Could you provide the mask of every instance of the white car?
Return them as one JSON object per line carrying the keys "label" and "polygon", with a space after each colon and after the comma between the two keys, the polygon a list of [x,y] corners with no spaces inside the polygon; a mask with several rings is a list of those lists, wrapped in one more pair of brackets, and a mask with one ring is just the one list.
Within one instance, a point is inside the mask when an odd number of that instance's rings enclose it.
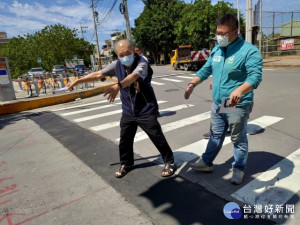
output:
{"label": "white car", "polygon": [[44,72],[43,68],[39,67],[37,68],[31,68],[31,69],[28,73],[29,77],[33,77],[40,76],[45,74],[45,70]]}

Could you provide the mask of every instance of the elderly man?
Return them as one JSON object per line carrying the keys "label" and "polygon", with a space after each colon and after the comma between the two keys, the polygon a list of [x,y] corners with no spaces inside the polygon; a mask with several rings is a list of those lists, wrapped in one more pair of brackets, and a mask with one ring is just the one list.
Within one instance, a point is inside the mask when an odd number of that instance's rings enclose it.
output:
{"label": "elderly man", "polygon": [[104,96],[108,95],[108,101],[113,102],[119,91],[121,92],[122,110],[122,115],[120,123],[121,130],[119,146],[119,150],[121,166],[115,175],[118,178],[125,176],[132,168],[134,164],[134,157],[133,148],[134,138],[138,126],[143,129],[160,152],[165,163],[161,176],[166,177],[173,175],[176,169],[174,165],[174,159],[172,151],[167,142],[157,119],[157,103],[151,83],[150,85],[152,72],[144,58],[134,54],[133,47],[130,41],[126,40],[122,40],[117,43],[115,48],[118,60],[113,62],[107,67],[100,71],[94,72],[71,83],[68,87],[69,91],[74,86],[84,82],[88,82],[102,79],[106,76],[117,76],[119,82],[106,90]]}
{"label": "elderly man", "polygon": [[[213,49],[209,58],[205,65],[198,71],[196,75],[188,85],[185,94],[185,99],[188,99],[196,85],[204,81],[212,74],[213,86],[212,84],[213,105],[211,111],[211,135],[206,150],[198,161],[194,163],[190,163],[191,168],[201,171],[213,171],[213,162],[220,150],[222,146],[228,127],[230,128],[231,136],[231,140],[234,146],[234,161],[232,165],[233,169],[231,183],[238,184],[242,183],[246,166],[248,153],[248,143],[246,130],[247,122],[253,106],[253,90],[257,88],[262,79],[262,59],[260,53],[256,47],[249,43],[244,41],[238,34],[238,22],[236,17],[230,14],[226,14],[218,20],[216,34],[218,45]],[[236,107],[230,112],[217,113],[223,98],[229,98],[229,107]]]}

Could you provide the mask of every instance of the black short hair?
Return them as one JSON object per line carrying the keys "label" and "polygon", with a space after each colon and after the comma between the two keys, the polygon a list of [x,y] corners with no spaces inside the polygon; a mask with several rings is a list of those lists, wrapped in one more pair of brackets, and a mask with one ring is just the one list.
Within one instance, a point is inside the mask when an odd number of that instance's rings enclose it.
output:
{"label": "black short hair", "polygon": [[140,46],[136,45],[135,44],[134,48],[138,48],[138,49],[142,50],[142,48]]}
{"label": "black short hair", "polygon": [[226,25],[234,29],[237,29],[239,24],[238,25],[238,20],[235,15],[229,14],[225,14],[225,15],[218,19],[217,23],[216,24],[217,26],[222,25]]}

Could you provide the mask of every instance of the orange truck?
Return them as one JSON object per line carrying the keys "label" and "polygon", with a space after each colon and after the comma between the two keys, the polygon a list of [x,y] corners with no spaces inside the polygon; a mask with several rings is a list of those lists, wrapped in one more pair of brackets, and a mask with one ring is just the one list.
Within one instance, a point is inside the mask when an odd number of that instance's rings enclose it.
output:
{"label": "orange truck", "polygon": [[191,49],[191,45],[182,45],[184,46],[180,46],[176,49],[172,51],[170,59],[171,63],[171,66],[176,70],[180,69],[184,69],[185,71],[192,70],[198,70],[204,65],[210,54],[208,50],[205,49],[201,50],[192,51]]}

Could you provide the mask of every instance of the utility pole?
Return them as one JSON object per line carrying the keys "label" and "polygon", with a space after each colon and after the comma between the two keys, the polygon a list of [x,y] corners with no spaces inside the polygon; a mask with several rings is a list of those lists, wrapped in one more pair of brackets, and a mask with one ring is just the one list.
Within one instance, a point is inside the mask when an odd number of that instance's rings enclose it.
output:
{"label": "utility pole", "polygon": [[131,40],[131,29],[129,20],[129,16],[127,4],[127,0],[122,0],[123,5],[123,9],[124,13],[120,12],[124,15],[124,17],[126,24],[126,38],[129,40]]}
{"label": "utility pole", "polygon": [[262,0],[260,0],[260,8],[259,21],[260,19],[259,24],[259,49],[261,53],[262,51]]}
{"label": "utility pole", "polygon": [[246,0],[246,41],[250,42],[251,44],[252,42],[252,0]]}
{"label": "utility pole", "polygon": [[240,33],[240,22],[239,9],[239,0],[237,0],[237,12],[238,26],[238,33]]}
{"label": "utility pole", "polygon": [[96,13],[94,9],[94,5],[93,0],[91,0],[92,15],[93,17],[94,29],[96,40],[97,49],[98,55],[98,60],[99,70],[103,68],[102,67],[100,55],[100,51],[98,39],[97,28],[97,26],[95,18],[95,14],[99,14],[97,13]]}
{"label": "utility pole", "polygon": [[85,33],[87,32],[83,29],[87,29],[89,27],[85,26],[84,26],[80,24],[81,33],[83,40],[84,38],[84,33]]}

